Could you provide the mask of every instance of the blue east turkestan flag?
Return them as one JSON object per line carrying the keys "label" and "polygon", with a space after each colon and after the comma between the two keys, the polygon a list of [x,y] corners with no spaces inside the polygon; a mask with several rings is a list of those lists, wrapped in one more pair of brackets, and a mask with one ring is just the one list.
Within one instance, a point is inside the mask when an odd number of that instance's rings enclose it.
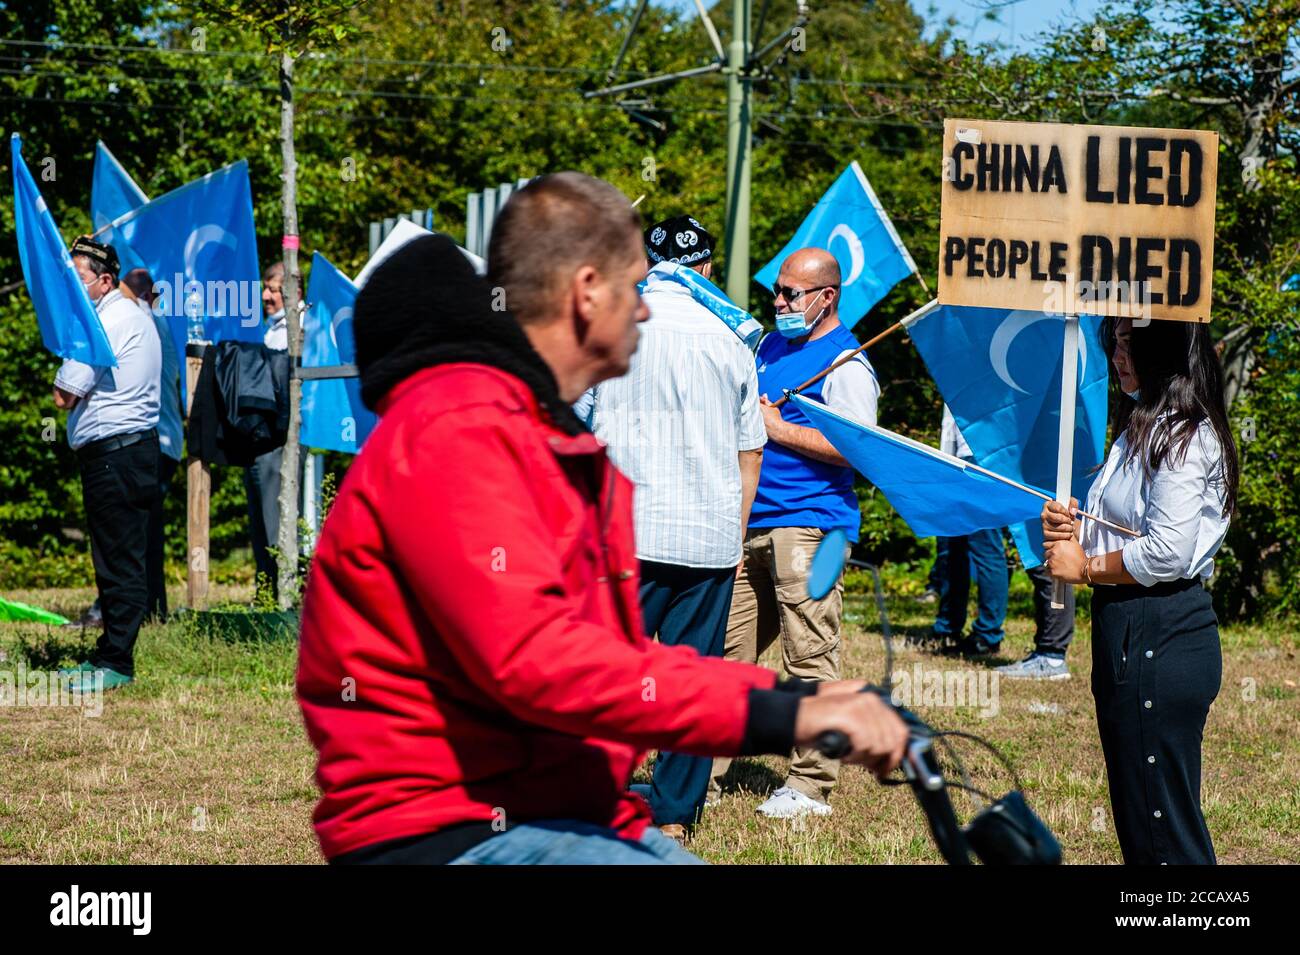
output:
{"label": "blue east turkestan flag", "polygon": [[57,356],[99,367],[116,367],[116,360],[98,315],[86,292],[55,222],[21,154],[21,138],[13,133],[11,140],[16,238],[24,277],[45,347]]}
{"label": "blue east turkestan flag", "polygon": [[984,529],[1037,518],[1045,500],[1040,496],[976,471],[957,458],[880,427],[861,424],[837,414],[819,402],[797,394],[790,397],[804,411],[815,426],[849,463],[881,491],[917,536],[960,536]]}
{"label": "blue east turkestan flag", "polygon": [[[305,317],[303,365],[313,367],[354,364],[356,360],[351,318],[358,287],[318,252],[313,255],[306,297],[308,307]],[[356,454],[377,421],[377,416],[362,404],[359,378],[306,380],[302,385],[302,417],[301,440],[305,446]]]}
{"label": "blue east turkestan flag", "polygon": [[[909,332],[950,410],[977,464],[1013,480],[1039,488],[1055,488],[1059,432],[1064,318],[1040,312],[940,305],[910,326]],[[1072,495],[1084,502],[1103,455],[1107,421],[1108,362],[1099,338],[1100,316],[1079,316],[1079,364],[1073,461]],[[1009,527],[1026,568],[1040,565],[1043,559],[1041,526],[1036,518],[1027,524]]]}
{"label": "blue east turkestan flag", "polygon": [[[248,164],[241,160],[138,206],[116,213],[116,206],[92,207],[92,219],[106,218],[110,224],[96,235],[98,240],[114,245],[125,268],[143,267],[148,271],[161,297],[155,306],[168,318],[175,343],[182,356],[191,318],[203,323],[205,337],[212,341],[230,340],[261,341],[263,337],[261,291]],[[100,201],[117,201],[130,194],[119,165],[115,173],[102,149],[97,151],[95,182],[117,182],[92,195]]]}
{"label": "blue east turkestan flag", "polygon": [[[102,141],[97,141],[93,169],[91,199],[91,212],[94,229],[99,229],[109,224],[115,219],[147,203],[148,197],[121,165]],[[123,263],[124,270],[130,268]],[[123,252],[119,250],[119,260]]]}
{"label": "blue east turkestan flag", "polygon": [[781,265],[790,254],[802,248],[815,247],[830,251],[839,262],[842,276],[842,293],[839,318],[850,329],[903,278],[917,271],[915,264],[858,163],[854,161],[820,199],[784,248],[756,274],[755,281],[770,289],[777,279]]}

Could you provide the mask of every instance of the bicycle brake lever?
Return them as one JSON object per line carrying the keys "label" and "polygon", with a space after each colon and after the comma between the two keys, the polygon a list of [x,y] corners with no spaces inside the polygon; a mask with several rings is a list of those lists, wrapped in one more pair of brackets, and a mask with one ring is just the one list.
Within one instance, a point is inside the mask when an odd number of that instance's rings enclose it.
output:
{"label": "bicycle brake lever", "polygon": [[935,792],[942,789],[945,785],[942,774],[931,768],[930,762],[927,758],[932,749],[932,740],[930,736],[913,733],[910,737],[907,751],[902,766],[905,776],[909,782],[918,784],[927,791]]}

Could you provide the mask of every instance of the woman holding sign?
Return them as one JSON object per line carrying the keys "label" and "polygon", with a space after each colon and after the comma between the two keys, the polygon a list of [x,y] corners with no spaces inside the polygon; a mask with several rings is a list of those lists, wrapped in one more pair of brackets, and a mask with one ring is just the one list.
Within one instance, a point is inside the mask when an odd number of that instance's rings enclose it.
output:
{"label": "woman holding sign", "polygon": [[1053,501],[1042,512],[1048,571],[1066,582],[1094,586],[1092,685],[1117,834],[1126,864],[1214,864],[1214,849],[1200,806],[1201,744],[1206,717],[1220,686],[1222,663],[1217,621],[1204,581],[1213,572],[1213,558],[1225,536],[1236,497],[1239,467],[1223,396],[1222,369],[1205,324],[1158,320],[1136,330],[1128,318],[1104,322],[1105,343],[1124,397],[1113,403],[1115,442],[1090,493],[1086,510],[1142,534],[1136,539],[1120,535],[1091,520],[1081,526],[1075,500],[1068,511]]}

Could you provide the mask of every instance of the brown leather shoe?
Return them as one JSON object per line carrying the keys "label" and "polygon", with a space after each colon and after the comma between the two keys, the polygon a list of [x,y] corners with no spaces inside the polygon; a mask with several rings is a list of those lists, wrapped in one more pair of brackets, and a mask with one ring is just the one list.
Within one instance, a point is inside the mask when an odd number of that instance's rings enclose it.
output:
{"label": "brown leather shoe", "polygon": [[688,833],[686,827],[680,824],[668,824],[658,827],[661,834],[675,841],[680,845],[684,845],[686,841]]}

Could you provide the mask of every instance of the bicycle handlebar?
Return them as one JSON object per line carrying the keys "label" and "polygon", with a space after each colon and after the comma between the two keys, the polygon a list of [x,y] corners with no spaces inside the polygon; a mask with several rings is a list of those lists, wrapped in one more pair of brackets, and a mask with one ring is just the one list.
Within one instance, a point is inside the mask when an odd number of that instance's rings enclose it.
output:
{"label": "bicycle handlebar", "polygon": [[[971,865],[967,842],[953,810],[938,761],[933,752],[933,730],[912,712],[893,703],[888,694],[876,687],[868,687],[862,692],[874,692],[903,719],[909,729],[909,740],[902,766],[906,778],[926,817],[933,836],[942,856],[950,865]],[[820,733],[815,744],[817,749],[830,758],[841,759],[852,750],[847,734],[833,730]]]}

